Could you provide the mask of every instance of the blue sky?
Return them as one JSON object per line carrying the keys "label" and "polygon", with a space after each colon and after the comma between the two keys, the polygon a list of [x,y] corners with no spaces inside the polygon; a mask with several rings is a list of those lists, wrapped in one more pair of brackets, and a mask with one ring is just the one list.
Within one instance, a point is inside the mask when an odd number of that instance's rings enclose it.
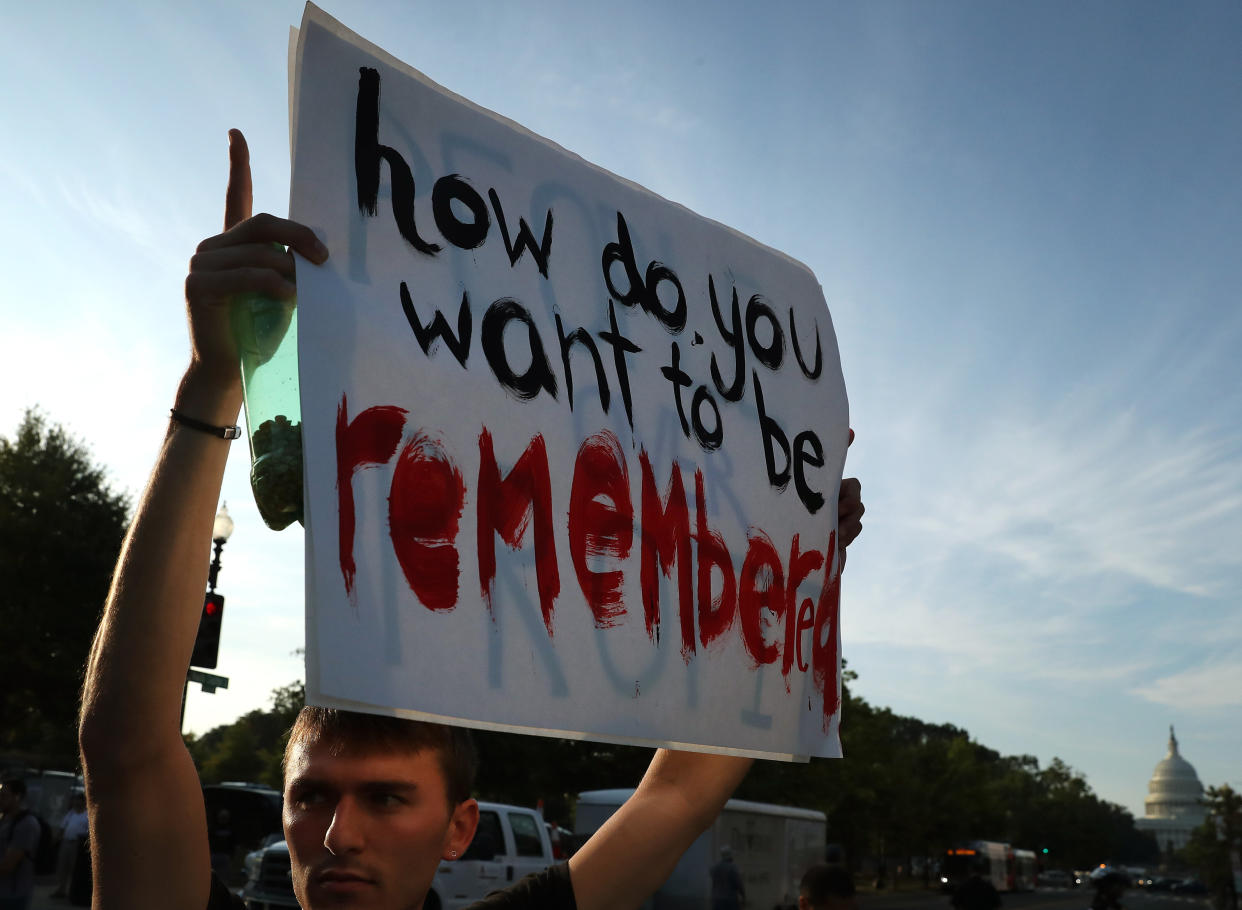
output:
{"label": "blue sky", "polygon": [[[992,749],[1067,760],[1100,794],[1138,812],[1171,724],[1204,783],[1242,785],[1242,315],[1242,8],[1235,3],[591,3],[463,3],[324,3],[326,11],[439,82],[625,177],[807,262],[822,283],[836,326],[856,432],[847,470],[862,477],[869,515],[843,584],[843,646],[864,697],[902,713],[960,725]],[[288,210],[286,39],[302,15],[298,2],[102,6],[84,3],[11,5],[0,40],[0,193],[9,216],[0,223],[5,358],[0,366],[0,432],[12,433],[25,406],[37,404],[88,442],[120,488],[138,494],[158,443],[187,350],[180,307],[186,263],[199,239],[220,230],[228,127],[246,131],[255,164],[256,210]],[[229,597],[221,671],[233,680],[228,691],[190,694],[187,725],[199,732],[265,702],[270,689],[300,676],[302,532],[265,530],[249,496],[245,448],[236,449],[224,487],[238,529],[225,551],[221,590]]]}

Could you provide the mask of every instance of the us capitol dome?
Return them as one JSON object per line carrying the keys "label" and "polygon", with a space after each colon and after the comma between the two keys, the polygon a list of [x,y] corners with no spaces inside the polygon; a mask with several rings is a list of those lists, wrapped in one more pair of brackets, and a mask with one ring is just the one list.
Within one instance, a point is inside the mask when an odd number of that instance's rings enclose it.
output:
{"label": "us capitol dome", "polygon": [[1136,828],[1152,832],[1162,851],[1180,849],[1186,845],[1193,830],[1204,823],[1207,813],[1202,801],[1203,789],[1194,767],[1180,755],[1172,726],[1170,726],[1168,753],[1156,766],[1149,783],[1149,793],[1145,802],[1145,817],[1136,820]]}

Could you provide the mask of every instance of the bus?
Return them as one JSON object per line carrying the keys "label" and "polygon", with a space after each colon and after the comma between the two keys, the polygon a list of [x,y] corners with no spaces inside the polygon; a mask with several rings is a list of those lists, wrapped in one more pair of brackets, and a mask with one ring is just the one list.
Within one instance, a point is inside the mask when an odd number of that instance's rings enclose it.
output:
{"label": "bus", "polygon": [[948,849],[941,861],[941,883],[944,890],[952,891],[973,874],[977,874],[983,879],[991,882],[998,892],[1033,891],[1036,883],[1036,860],[1034,851],[1014,848],[1007,843],[977,840]]}
{"label": "bus", "polygon": [[1037,864],[1035,851],[1015,848],[1010,851],[1010,865],[1011,891],[1034,891],[1037,879]]}

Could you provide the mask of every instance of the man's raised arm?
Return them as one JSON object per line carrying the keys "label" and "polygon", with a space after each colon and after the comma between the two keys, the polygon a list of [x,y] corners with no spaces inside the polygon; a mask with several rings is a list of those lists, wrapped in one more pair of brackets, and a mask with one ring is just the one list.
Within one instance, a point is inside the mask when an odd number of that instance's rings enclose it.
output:
{"label": "man's raised arm", "polygon": [[[199,779],[180,735],[181,696],[204,598],[210,538],[230,440],[173,420],[125,541],[87,667],[79,734],[89,807],[96,910],[204,910],[211,885],[206,823]],[[230,174],[224,233],[204,241],[191,261],[186,290],[192,357],[172,403],[178,415],[215,427],[234,425],[242,402],[237,352],[230,332],[229,307],[239,294],[256,293],[286,300],[294,295],[292,255],[274,244],[290,245],[313,262],[322,262],[328,254],[308,228],[266,215],[250,218],[251,190],[248,151],[240,132],[230,132]]]}

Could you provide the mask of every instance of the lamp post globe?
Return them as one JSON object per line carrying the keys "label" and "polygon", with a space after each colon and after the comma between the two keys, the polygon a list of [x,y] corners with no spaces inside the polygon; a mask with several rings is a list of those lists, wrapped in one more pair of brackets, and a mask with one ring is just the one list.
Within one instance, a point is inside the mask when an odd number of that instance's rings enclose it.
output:
{"label": "lamp post globe", "polygon": [[221,506],[214,519],[212,536],[213,542],[220,543],[226,542],[231,535],[234,529],[234,523],[227,511],[227,502],[221,504]]}

